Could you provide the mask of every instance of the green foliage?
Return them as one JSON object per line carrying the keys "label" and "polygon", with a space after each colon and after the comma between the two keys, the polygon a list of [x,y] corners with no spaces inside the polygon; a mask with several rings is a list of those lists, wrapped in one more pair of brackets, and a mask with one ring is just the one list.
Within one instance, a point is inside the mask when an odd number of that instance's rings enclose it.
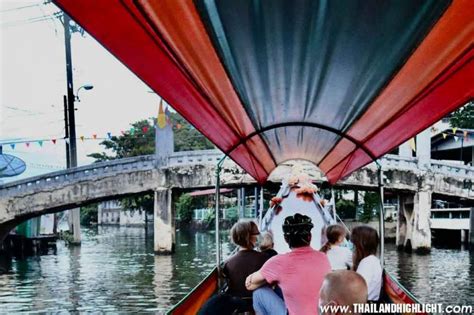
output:
{"label": "green foliage", "polygon": [[145,193],[147,194],[138,195],[131,197],[125,197],[120,200],[121,205],[124,210],[129,210],[140,211],[145,210],[146,213],[148,213],[152,214],[154,210],[154,198],[153,193]]}
{"label": "green foliage", "polygon": [[364,204],[362,208],[362,210],[359,214],[359,220],[363,221],[364,222],[368,222],[378,213],[379,201],[379,195],[375,192],[366,192],[364,196]]}
{"label": "green foliage", "polygon": [[96,204],[92,204],[90,205],[84,206],[80,208],[80,219],[81,225],[85,225],[87,226],[97,222],[98,209],[98,205]]}
{"label": "green foliage", "polygon": [[450,123],[451,127],[455,127],[467,129],[474,129],[474,102],[469,102],[469,103],[452,113],[450,120]]}
{"label": "green foliage", "polygon": [[198,131],[183,118],[177,113],[171,113],[170,116],[171,121],[176,125],[180,125],[180,128],[174,127],[174,141],[175,151],[187,151],[198,150],[213,149],[214,145]]}
{"label": "green foliage", "polygon": [[187,223],[191,222],[191,221],[193,217],[193,198],[188,194],[182,194],[176,203],[176,207],[178,216],[180,222]]}
{"label": "green foliage", "polygon": [[226,219],[233,223],[237,222],[239,218],[238,215],[238,207],[236,206],[232,206],[234,207],[228,207],[226,210]]}
{"label": "green foliage", "polygon": [[215,222],[215,211],[210,211],[203,220],[207,227],[208,228],[214,226]]}
{"label": "green foliage", "polygon": [[188,194],[182,194],[178,199],[176,203],[176,207],[178,218],[181,222],[185,223],[189,223],[193,219],[194,209],[206,208],[207,204],[206,205],[207,197],[204,196],[193,197]]}
{"label": "green foliage", "polygon": [[353,201],[350,200],[340,199],[336,201],[336,209],[337,213],[341,219],[354,219],[356,216],[356,207]]}
{"label": "green foliage", "polygon": [[[106,152],[94,153],[87,155],[93,158],[98,162],[136,156],[153,154],[155,151],[155,134],[151,118],[150,120],[142,120],[132,123],[130,129],[119,136],[113,136],[109,139],[105,140],[100,143],[108,152],[112,151],[113,155]],[[170,113],[170,119],[174,126],[174,137],[175,151],[194,150],[210,149],[214,148],[213,144],[202,135],[183,118],[178,113]],[[153,213],[153,194],[145,194],[137,196],[123,198],[121,201],[124,209],[131,210],[139,210],[143,209],[148,213]]]}

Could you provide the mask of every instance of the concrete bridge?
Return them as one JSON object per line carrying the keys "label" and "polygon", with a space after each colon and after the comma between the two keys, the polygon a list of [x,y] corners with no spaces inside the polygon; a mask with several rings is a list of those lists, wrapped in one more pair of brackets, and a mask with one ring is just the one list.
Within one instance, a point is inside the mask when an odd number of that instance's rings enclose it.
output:
{"label": "concrete bridge", "polygon": [[[171,203],[173,188],[186,189],[207,188],[215,185],[215,166],[223,154],[215,149],[206,151],[178,152],[170,153],[165,160],[154,155],[129,158],[98,163],[43,175],[5,184],[0,187],[0,241],[4,238],[13,227],[28,219],[48,213],[59,212],[86,204],[149,191],[155,193],[155,251],[160,252],[172,251],[174,242],[174,217]],[[411,246],[419,247],[412,239],[420,239],[414,234],[421,233],[422,239],[419,246],[424,247],[429,235],[429,210],[431,206],[431,193],[474,200],[474,192],[468,184],[474,176],[474,168],[431,160],[431,167],[420,167],[418,158],[409,158],[392,155],[387,155],[379,161],[386,173],[385,188],[399,193],[402,197],[400,208],[402,219],[400,225],[400,245],[411,239]],[[377,187],[377,171],[375,165],[371,164],[356,172],[338,184],[339,187],[363,189],[372,189]],[[254,185],[255,181],[230,160],[224,164],[221,180],[226,186]],[[285,163],[272,174],[270,181],[278,182],[291,171],[292,163]],[[317,181],[324,181],[323,175],[311,163],[303,163],[304,171]]]}

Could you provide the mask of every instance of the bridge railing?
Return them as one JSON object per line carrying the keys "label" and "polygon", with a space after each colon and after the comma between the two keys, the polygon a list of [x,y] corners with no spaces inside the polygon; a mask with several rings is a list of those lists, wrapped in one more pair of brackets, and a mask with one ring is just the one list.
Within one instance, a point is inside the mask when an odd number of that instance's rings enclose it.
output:
{"label": "bridge railing", "polygon": [[394,168],[401,169],[414,170],[418,168],[418,166],[417,162],[418,162],[417,158],[409,157],[398,156],[398,155],[387,154],[379,160],[381,164],[384,168]]}
{"label": "bridge railing", "polygon": [[175,152],[169,157],[168,161],[168,165],[173,166],[173,165],[192,164],[199,163],[206,164],[210,163],[215,164],[225,155],[221,151],[217,150],[201,150],[199,151],[185,151]]}
{"label": "bridge railing", "polygon": [[[155,155],[142,156],[126,158],[95,163],[89,165],[58,171],[4,184],[0,188],[0,196],[19,193],[24,190],[30,189],[32,185],[40,186],[41,185],[59,185],[67,181],[78,180],[106,174],[121,172],[129,170],[144,170],[156,167],[156,162]],[[168,166],[182,165],[199,163],[202,164],[215,164],[223,157],[223,153],[218,150],[203,150],[199,151],[188,151],[174,152],[168,159]],[[474,167],[452,164],[448,162],[435,160],[431,160],[432,169],[436,172],[444,174],[449,176],[474,178]],[[379,161],[384,167],[389,168],[412,170],[418,169],[417,158],[403,157],[396,155],[386,155]]]}
{"label": "bridge railing", "polygon": [[452,176],[457,176],[468,177],[472,179],[474,178],[474,167],[464,165],[460,165],[452,164],[448,162],[436,160],[431,160],[431,165],[433,172],[443,173],[444,174]]}
{"label": "bridge railing", "polygon": [[122,172],[128,170],[141,169],[152,169],[154,166],[154,155],[148,155],[146,156],[142,156],[126,158],[95,163],[88,165],[49,173],[28,178],[8,183],[0,186],[0,196],[12,193],[17,193],[33,187],[31,186],[55,185],[59,185],[65,182],[99,176],[110,173]]}

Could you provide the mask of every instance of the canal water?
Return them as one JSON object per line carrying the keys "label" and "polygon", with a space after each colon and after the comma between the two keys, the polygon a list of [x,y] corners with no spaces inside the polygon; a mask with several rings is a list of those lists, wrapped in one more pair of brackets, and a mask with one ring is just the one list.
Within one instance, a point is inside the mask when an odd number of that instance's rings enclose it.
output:
{"label": "canal water", "polygon": [[[116,227],[99,227],[91,229],[84,229],[82,247],[66,247],[63,241],[58,241],[56,253],[19,260],[13,259],[7,273],[0,274],[0,313],[32,312],[37,313],[82,312],[93,311],[97,312],[130,313],[142,312],[163,313],[188,293],[215,265],[214,233],[191,233],[184,231],[178,231],[176,237],[177,244],[176,253],[171,256],[154,256],[153,251],[153,234],[146,234],[144,228]],[[455,304],[474,304],[474,253],[464,250],[433,249],[430,255],[421,256],[398,253],[393,246],[387,245],[387,269],[392,273],[423,302],[433,302]],[[223,246],[224,255],[228,255],[232,249],[228,243]]]}

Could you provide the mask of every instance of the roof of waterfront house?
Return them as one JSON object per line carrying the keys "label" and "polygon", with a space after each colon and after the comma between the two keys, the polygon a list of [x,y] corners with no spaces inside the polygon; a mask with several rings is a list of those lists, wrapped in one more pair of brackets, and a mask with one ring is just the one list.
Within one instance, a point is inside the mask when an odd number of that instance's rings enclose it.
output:
{"label": "roof of waterfront house", "polygon": [[474,98],[474,2],[469,0],[391,1],[298,1],[282,0],[268,1],[168,0],[152,1],[142,0],[96,1],[54,0],[58,5],[179,113],[259,182],[263,183],[278,164],[291,159],[305,159],[317,165],[332,183],[376,159]]}

